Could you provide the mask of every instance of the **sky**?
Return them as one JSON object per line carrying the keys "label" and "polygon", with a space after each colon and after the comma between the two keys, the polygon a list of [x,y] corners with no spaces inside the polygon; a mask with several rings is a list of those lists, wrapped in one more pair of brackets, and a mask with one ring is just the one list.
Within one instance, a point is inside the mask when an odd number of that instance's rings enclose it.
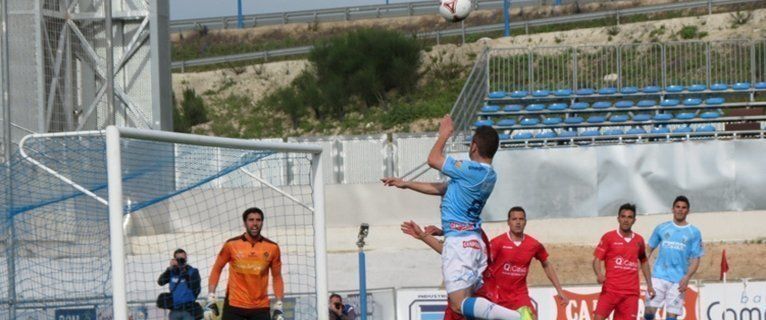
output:
{"label": "sky", "polygon": [[[275,0],[242,0],[243,10],[243,14],[268,13],[301,10],[319,9],[362,5],[381,4],[385,4],[387,0]],[[200,18],[237,15],[237,0],[170,0],[170,20],[183,19]],[[389,0],[389,3],[394,3],[411,2],[414,0]]]}

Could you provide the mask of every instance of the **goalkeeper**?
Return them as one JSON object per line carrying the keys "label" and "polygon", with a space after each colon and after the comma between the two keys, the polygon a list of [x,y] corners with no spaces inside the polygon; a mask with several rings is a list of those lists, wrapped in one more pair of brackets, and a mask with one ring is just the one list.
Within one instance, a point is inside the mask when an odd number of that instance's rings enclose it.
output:
{"label": "goalkeeper", "polygon": [[[216,297],[215,293],[222,270],[227,263],[229,264],[229,275],[224,303],[222,320],[266,320],[273,319],[277,320],[282,318],[282,300],[284,296],[284,285],[281,273],[280,247],[276,243],[260,235],[265,215],[261,209],[253,207],[244,211],[242,215],[243,222],[246,230],[244,234],[230,239],[225,242],[213,266],[209,279],[208,302],[205,309],[205,319],[211,319],[216,309]],[[273,291],[277,299],[273,307],[273,314],[270,314],[268,291],[268,281],[269,271],[273,279]]]}

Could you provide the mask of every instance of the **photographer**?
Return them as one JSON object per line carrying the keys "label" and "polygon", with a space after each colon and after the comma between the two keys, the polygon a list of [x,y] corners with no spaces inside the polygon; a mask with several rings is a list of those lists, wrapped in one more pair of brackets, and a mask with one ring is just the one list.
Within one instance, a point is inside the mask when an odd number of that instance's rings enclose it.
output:
{"label": "photographer", "polygon": [[356,320],[356,313],[353,307],[347,304],[343,304],[341,296],[337,294],[333,293],[330,297],[329,306],[329,320]]}
{"label": "photographer", "polygon": [[202,318],[201,307],[195,301],[201,290],[201,280],[198,270],[187,263],[187,253],[182,249],[178,249],[173,253],[174,258],[170,260],[170,265],[160,276],[157,283],[161,286],[169,283],[169,286],[173,302],[173,306],[169,315],[169,320],[193,320]]}

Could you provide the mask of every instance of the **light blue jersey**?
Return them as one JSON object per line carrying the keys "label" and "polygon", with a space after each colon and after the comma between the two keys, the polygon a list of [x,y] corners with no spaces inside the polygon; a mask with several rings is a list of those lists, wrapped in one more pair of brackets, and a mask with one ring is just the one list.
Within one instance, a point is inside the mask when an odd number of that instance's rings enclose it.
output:
{"label": "light blue jersey", "polygon": [[480,214],[495,185],[496,179],[495,172],[491,165],[468,160],[456,160],[451,157],[446,157],[441,172],[450,178],[446,191],[441,203],[441,214],[442,226],[445,236],[452,236],[468,232],[480,232],[481,222]]}
{"label": "light blue jersey", "polygon": [[689,262],[690,259],[703,257],[704,253],[700,231],[695,227],[689,224],[682,226],[678,226],[674,222],[670,221],[661,224],[655,228],[648,242],[649,248],[658,248],[659,250],[652,272],[652,277],[661,279],[675,283],[679,283],[688,270]]}

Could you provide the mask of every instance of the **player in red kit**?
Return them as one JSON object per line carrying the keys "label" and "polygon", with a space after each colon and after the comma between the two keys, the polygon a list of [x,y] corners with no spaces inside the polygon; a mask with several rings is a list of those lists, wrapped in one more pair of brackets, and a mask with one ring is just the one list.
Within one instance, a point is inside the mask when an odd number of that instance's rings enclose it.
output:
{"label": "player in red kit", "polygon": [[[595,312],[594,320],[603,320],[608,318],[610,314],[614,311],[614,320],[637,320],[638,304],[640,293],[640,283],[638,273],[640,267],[647,284],[647,292],[650,297],[654,297],[654,291],[651,282],[651,274],[647,259],[644,238],[631,230],[636,218],[636,209],[634,204],[624,204],[619,208],[618,215],[619,228],[603,235],[594,253],[593,267],[598,282],[603,284]],[[602,269],[602,261],[606,267],[605,275]]]}

